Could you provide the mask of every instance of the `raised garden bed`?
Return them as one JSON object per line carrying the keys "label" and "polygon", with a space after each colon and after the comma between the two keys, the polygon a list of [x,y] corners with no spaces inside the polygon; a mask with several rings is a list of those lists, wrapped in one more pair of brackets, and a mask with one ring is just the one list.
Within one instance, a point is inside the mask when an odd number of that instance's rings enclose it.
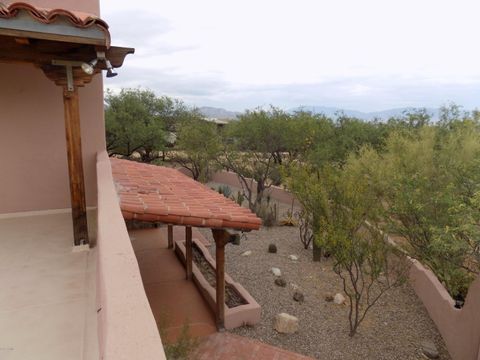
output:
{"label": "raised garden bed", "polygon": [[[231,329],[246,325],[254,325],[260,321],[261,310],[260,306],[240,284],[233,281],[229,275],[225,273],[225,296],[226,300],[225,309],[225,329]],[[216,309],[216,265],[207,248],[200,242],[195,237],[192,241],[193,246],[193,259],[192,270],[193,280],[203,296],[211,308],[214,313]],[[185,241],[179,242],[175,242],[175,253],[180,260],[185,266]]]}

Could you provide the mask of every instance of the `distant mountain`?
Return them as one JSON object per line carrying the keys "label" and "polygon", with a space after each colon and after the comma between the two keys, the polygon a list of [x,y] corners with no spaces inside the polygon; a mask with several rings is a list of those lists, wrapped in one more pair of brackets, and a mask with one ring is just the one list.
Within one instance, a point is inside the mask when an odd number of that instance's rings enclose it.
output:
{"label": "distant mountain", "polygon": [[208,118],[224,119],[228,119],[233,120],[238,118],[236,117],[242,113],[239,112],[235,112],[226,110],[222,108],[210,107],[205,106],[199,108],[200,113],[204,116]]}
{"label": "distant mountain", "polygon": [[[396,117],[401,116],[406,112],[414,110],[419,108],[407,107],[402,108],[388,109],[383,111],[371,112],[363,112],[355,110],[343,109],[334,107],[316,106],[301,106],[289,110],[289,112],[302,111],[307,111],[311,112],[315,114],[323,114],[329,117],[335,118],[339,113],[344,113],[346,116],[359,118],[365,120],[372,120],[376,119],[387,120],[392,117]],[[434,121],[438,119],[438,109],[430,108],[426,108],[427,111],[431,116]]]}
{"label": "distant mountain", "polygon": [[[315,114],[323,114],[329,117],[336,117],[339,113],[343,113],[350,117],[354,117],[359,118],[365,120],[372,120],[376,119],[387,120],[392,117],[396,117],[401,116],[406,112],[414,110],[419,108],[408,107],[391,109],[381,111],[371,112],[363,112],[355,110],[343,109],[334,107],[316,106],[301,106],[289,110],[289,112],[301,111],[307,111],[311,112]],[[432,120],[437,120],[439,111],[433,108],[426,108],[427,112],[432,116]]]}

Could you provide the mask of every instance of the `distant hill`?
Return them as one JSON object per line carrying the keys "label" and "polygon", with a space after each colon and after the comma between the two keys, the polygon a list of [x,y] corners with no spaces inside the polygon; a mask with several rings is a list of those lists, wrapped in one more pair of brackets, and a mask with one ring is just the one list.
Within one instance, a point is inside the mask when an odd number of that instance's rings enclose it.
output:
{"label": "distant hill", "polygon": [[222,108],[210,107],[205,106],[198,109],[202,115],[208,118],[223,119],[237,119],[237,116],[240,115],[240,112],[235,112],[226,110]]}
{"label": "distant hill", "polygon": [[[359,118],[365,120],[370,120],[379,119],[386,120],[392,117],[396,117],[401,116],[406,112],[411,111],[416,109],[412,107],[397,108],[393,109],[388,109],[383,111],[371,112],[363,112],[355,110],[343,109],[334,107],[316,106],[301,106],[289,110],[289,112],[293,112],[302,110],[311,112],[317,114],[323,114],[329,117],[336,117],[337,114],[342,112],[346,115],[350,117],[354,117]],[[430,108],[426,108],[427,112],[431,115],[433,120],[438,120],[438,109]]]}

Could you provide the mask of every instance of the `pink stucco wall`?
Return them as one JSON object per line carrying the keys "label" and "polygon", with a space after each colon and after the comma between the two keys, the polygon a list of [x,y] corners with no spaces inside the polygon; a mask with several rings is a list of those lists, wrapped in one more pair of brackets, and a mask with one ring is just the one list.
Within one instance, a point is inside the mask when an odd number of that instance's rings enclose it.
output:
{"label": "pink stucco wall", "polygon": [[461,309],[454,308],[454,301],[433,273],[414,260],[410,272],[410,281],[417,295],[422,301],[426,308],[430,316],[436,325],[446,344],[448,351],[454,360],[473,360],[480,359],[480,276],[474,281],[469,290],[464,307]]}
{"label": "pink stucco wall", "polygon": [[[70,201],[63,106],[62,89],[46,78],[42,71],[29,64],[0,64],[0,162],[1,166],[0,187],[0,214],[41,210],[70,208]],[[88,207],[96,205],[95,157],[97,152],[105,149],[105,142],[103,112],[103,91],[102,78],[98,74],[92,83],[80,89],[80,109],[83,153]]]}
{"label": "pink stucco wall", "polygon": [[[10,64],[0,63],[0,179],[0,214],[30,211],[70,208],[70,199],[65,136],[62,89],[46,78],[42,71],[29,64]],[[103,82],[100,75],[96,75],[92,83],[80,89],[80,109],[82,140],[87,202],[87,206],[96,206],[96,176],[95,171],[96,153],[105,149],[103,109]],[[99,14],[99,0],[26,0],[25,2],[44,8],[58,8]],[[11,0],[3,1],[8,4],[16,1]]]}
{"label": "pink stucco wall", "polygon": [[100,358],[104,360],[130,360],[134,359],[151,360],[164,360],[165,356],[162,344],[156,324],[144,290],[139,268],[120,208],[116,191],[113,182],[110,162],[107,153],[104,151],[98,154],[97,172],[98,176],[98,221],[97,244],[98,257],[97,270],[98,327]]}

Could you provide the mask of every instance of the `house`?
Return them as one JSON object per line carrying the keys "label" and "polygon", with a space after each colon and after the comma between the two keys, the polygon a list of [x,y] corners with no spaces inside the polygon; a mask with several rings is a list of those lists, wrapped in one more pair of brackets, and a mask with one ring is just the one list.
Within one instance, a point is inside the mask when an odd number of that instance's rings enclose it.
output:
{"label": "house", "polygon": [[[185,230],[184,238],[177,242],[177,249],[182,248],[186,282],[200,281],[192,260],[192,227],[200,226],[212,229],[216,244],[216,287],[209,292],[217,328],[228,327],[228,314],[225,304],[225,284],[229,282],[223,268],[224,248],[233,236],[227,229],[247,230],[258,229],[260,221],[252,214],[180,174],[120,160],[110,160],[105,149],[105,134],[103,112],[103,75],[112,78],[135,49],[112,46],[107,22],[99,18],[99,0],[32,0],[25,2],[0,0],[0,246],[0,359],[16,360],[41,359],[165,359],[164,349],[140,271],[139,264],[124,220],[134,219],[164,225],[169,248],[173,248],[174,224]],[[168,196],[161,192],[169,175],[172,185],[167,190]],[[244,339],[241,344],[244,348],[261,346]],[[236,342],[229,337],[229,346]],[[259,307],[254,316],[259,317]]]}

